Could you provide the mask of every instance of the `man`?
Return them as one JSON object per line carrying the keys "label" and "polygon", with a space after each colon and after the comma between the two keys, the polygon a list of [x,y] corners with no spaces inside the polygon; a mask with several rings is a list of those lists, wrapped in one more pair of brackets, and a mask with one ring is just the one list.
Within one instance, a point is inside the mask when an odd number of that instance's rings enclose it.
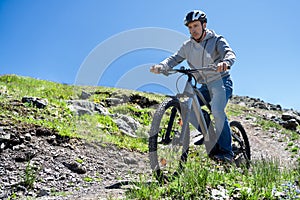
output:
{"label": "man", "polygon": [[206,28],[207,24],[207,18],[205,13],[199,10],[194,10],[187,14],[184,20],[184,24],[187,26],[191,36],[189,40],[185,42],[177,52],[160,63],[151,67],[150,71],[156,74],[162,73],[167,74],[167,71],[174,67],[183,61],[186,60],[190,68],[195,69],[217,66],[215,71],[202,71],[196,74],[197,82],[202,83],[202,85],[199,89],[207,101],[210,103],[213,116],[215,120],[216,134],[218,138],[216,148],[213,155],[215,159],[226,161],[232,161],[234,155],[232,151],[231,142],[231,132],[225,110],[228,100],[232,94],[232,81],[230,77],[229,71],[228,71],[235,61],[235,54],[223,36],[218,35],[213,31]]}

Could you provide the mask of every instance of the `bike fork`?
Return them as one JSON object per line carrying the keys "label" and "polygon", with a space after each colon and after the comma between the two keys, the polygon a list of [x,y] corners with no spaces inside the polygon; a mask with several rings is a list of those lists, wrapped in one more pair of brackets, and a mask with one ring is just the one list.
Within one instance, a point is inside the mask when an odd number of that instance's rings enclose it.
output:
{"label": "bike fork", "polygon": [[187,102],[181,103],[183,122],[180,136],[178,139],[179,139],[179,144],[182,145],[185,137],[187,136],[185,135],[190,133],[187,133],[188,128],[189,124],[190,113],[191,111],[193,100],[192,98],[189,98]]}

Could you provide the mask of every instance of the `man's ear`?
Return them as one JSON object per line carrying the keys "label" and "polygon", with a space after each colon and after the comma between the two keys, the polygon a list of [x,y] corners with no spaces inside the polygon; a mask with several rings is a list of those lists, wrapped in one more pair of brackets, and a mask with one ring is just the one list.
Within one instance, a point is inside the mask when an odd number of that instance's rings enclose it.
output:
{"label": "man's ear", "polygon": [[207,23],[203,23],[203,28],[206,29],[206,27]]}

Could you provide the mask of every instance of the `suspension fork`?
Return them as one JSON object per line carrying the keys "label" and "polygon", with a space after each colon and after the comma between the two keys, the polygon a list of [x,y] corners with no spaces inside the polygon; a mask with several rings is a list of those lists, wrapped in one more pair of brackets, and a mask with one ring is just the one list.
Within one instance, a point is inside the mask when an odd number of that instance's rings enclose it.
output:
{"label": "suspension fork", "polygon": [[182,114],[183,122],[180,136],[179,140],[180,144],[183,144],[183,141],[187,133],[188,128],[190,120],[188,119],[190,119],[190,115],[193,102],[193,98],[188,98],[188,100],[182,103],[181,104]]}
{"label": "suspension fork", "polygon": [[197,124],[199,124],[201,131],[204,137],[205,142],[206,141],[209,141],[209,132],[204,115],[201,109],[200,103],[199,102],[197,98],[197,97],[196,93],[193,97],[193,103],[192,107],[194,111],[194,114],[196,118]]}
{"label": "suspension fork", "polygon": [[165,144],[167,144],[171,142],[170,136],[171,132],[174,122],[175,117],[177,112],[177,108],[175,107],[173,107],[171,111],[170,119],[168,123],[166,134],[165,133],[163,140],[162,138],[162,143]]}

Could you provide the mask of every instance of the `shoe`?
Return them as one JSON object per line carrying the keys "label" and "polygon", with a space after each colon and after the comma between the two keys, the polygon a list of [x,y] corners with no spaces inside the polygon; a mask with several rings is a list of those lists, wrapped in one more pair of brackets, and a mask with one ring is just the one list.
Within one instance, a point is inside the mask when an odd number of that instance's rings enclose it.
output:
{"label": "shoe", "polygon": [[232,146],[232,150],[235,154],[236,153],[241,150],[234,144]]}
{"label": "shoe", "polygon": [[215,160],[219,162],[230,163],[234,162],[233,161],[233,157],[229,155],[223,154],[217,154],[213,156],[213,160]]}

